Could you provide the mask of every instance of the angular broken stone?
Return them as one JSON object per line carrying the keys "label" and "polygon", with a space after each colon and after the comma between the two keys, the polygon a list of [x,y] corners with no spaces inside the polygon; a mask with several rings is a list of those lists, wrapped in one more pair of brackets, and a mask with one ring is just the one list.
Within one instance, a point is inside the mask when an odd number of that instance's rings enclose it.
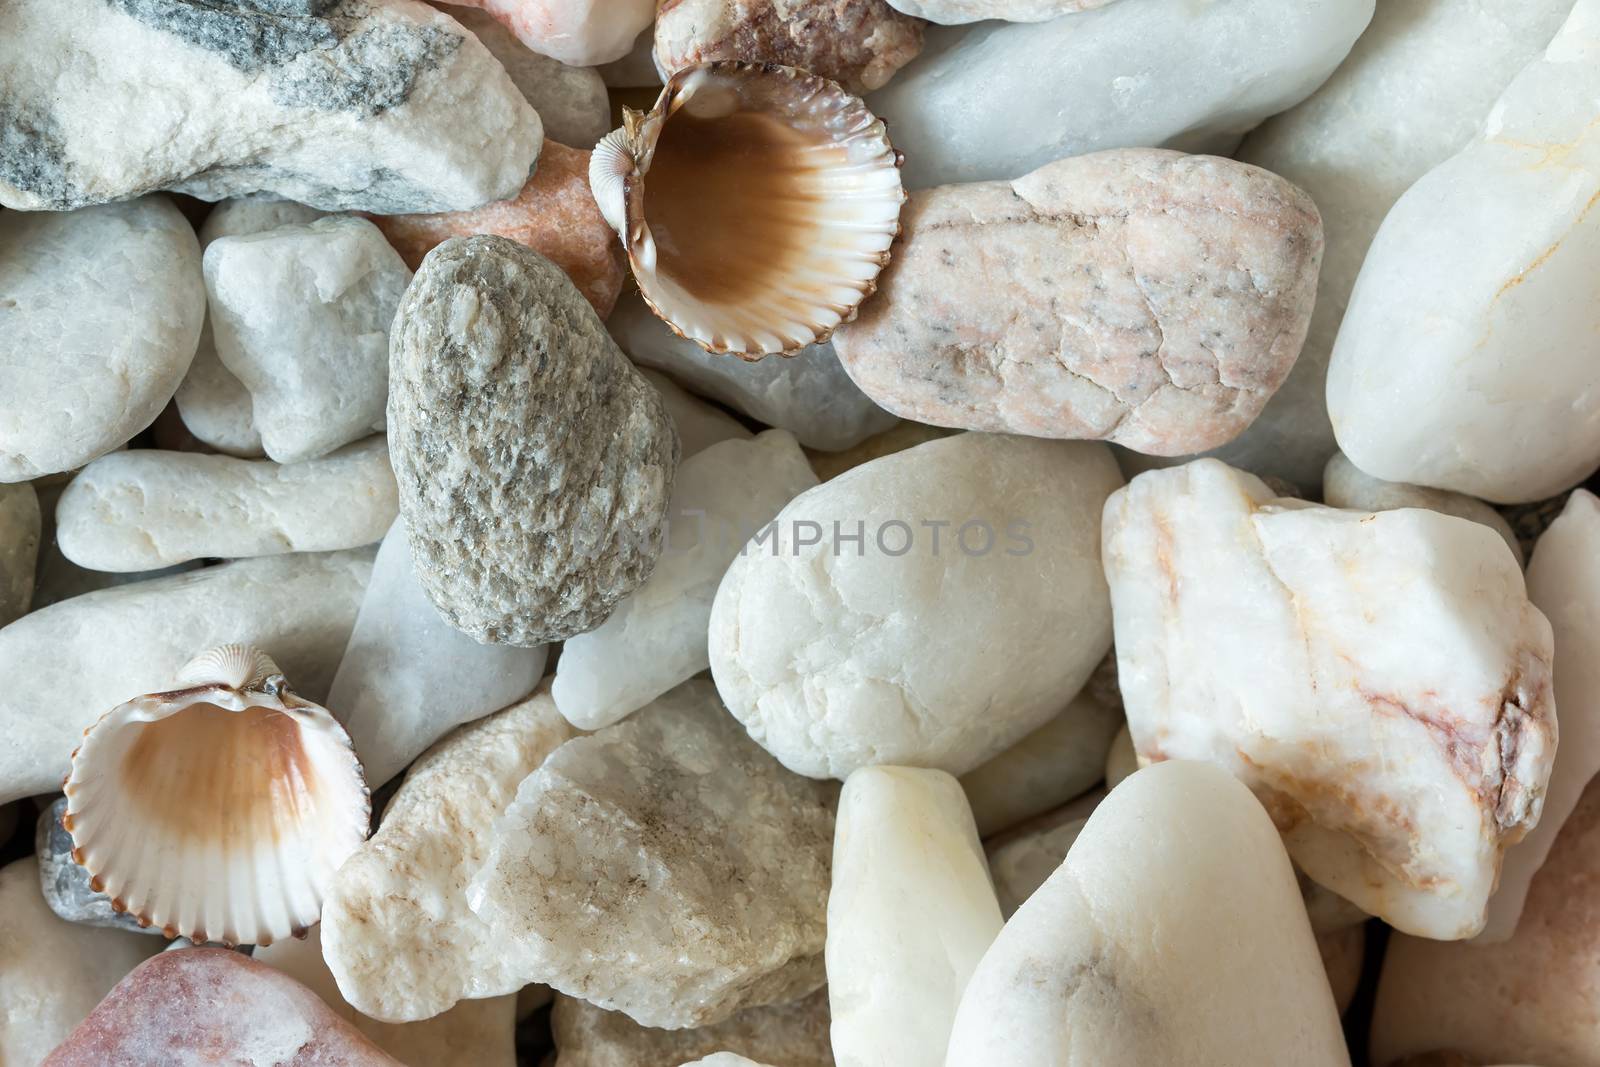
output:
{"label": "angular broken stone", "polygon": [[768,430],[752,440],[723,441],[683,461],[677,473],[668,515],[672,530],[660,561],[649,579],[621,602],[598,628],[565,641],[551,691],[560,712],[578,727],[591,730],[612,724],[708,667],[707,628],[718,583],[751,534],[769,523],[788,502],[818,482],[793,436],[784,430]]}
{"label": "angular broken stone", "polygon": [[1309,877],[1403,931],[1445,939],[1470,937],[1480,929],[1503,851],[1537,824],[1555,749],[1556,718],[1551,689],[1551,626],[1528,600],[1521,572],[1499,535],[1478,523],[1417,508],[1366,514],[1275,498],[1261,481],[1208,458],[1181,467],[1140,475],[1106,504],[1103,553],[1114,611],[1120,682],[1133,741],[1142,760],[1190,759],[1215,761],[1251,785],[1282,831],[1290,854]]}
{"label": "angular broken stone", "polygon": [[1105,799],[1083,829],[1065,862],[1015,914],[979,964],[959,1007],[946,1062],[950,1067],[1102,1067],[1113,1064],[1290,1064],[1306,1067],[1349,1067],[1337,1012],[1291,867],[1271,822],[1246,789],[1215,766],[1176,762],[1141,770]]}
{"label": "angular broken stone", "polygon": [[642,1025],[675,1028],[712,1025],[745,1008],[778,1003],[808,994],[823,983],[824,930],[837,786],[793,776],[757,746],[723,708],[710,682],[694,679],[620,723],[563,745],[526,779],[495,828],[487,862],[472,879],[467,899],[525,965],[523,976],[603,1007],[624,1012]]}
{"label": "angular broken stone", "polygon": [[842,778],[860,766],[885,762],[965,773],[1011,746],[1060,712],[1110,646],[1110,614],[1099,557],[1100,509],[1122,479],[1106,445],[969,433],[935,441],[868,463],[797,497],[777,516],[775,536],[752,540],[727,570],[713,606],[709,637],[712,671],[723,699],[757,741],[798,774]]}
{"label": "angular broken stone", "polygon": [[1149,149],[1127,149],[1059,160],[1014,181],[947,186],[913,195],[902,217],[903,236],[873,298],[833,336],[840,360],[860,389],[886,410],[923,423],[1029,436],[1109,440],[1144,453],[1180,456],[1224,444],[1247,426],[1290,372],[1309,322],[1322,249],[1321,220],[1308,196],[1273,174],[1228,160]]}
{"label": "angular broken stone", "polygon": [[833,1054],[840,1067],[942,1063],[956,1009],[970,975],[1001,929],[1002,919],[972,815],[958,782],[942,771],[880,766],[862,768],[849,775],[840,797],[828,910],[826,957]]}
{"label": "angular broken stone", "polygon": [[835,1067],[829,1040],[828,994],[824,988],[802,999],[739,1011],[719,1023],[703,1027],[673,1030],[642,1027],[620,1012],[610,1012],[575,998],[556,995],[551,1021],[561,1067],[648,1067],[685,1062],[723,1049],[784,1067]]}
{"label": "angular broken stone", "polygon": [[631,367],[582,296],[557,266],[532,250],[500,236],[453,238],[432,251],[406,293],[393,328],[389,400],[390,446],[417,575],[430,600],[450,624],[478,641],[524,646],[563,639],[593,628],[649,576],[663,547],[664,520],[679,452],[677,436],[658,394]]}
{"label": "angular broken stone", "polygon": [[31,483],[0,483],[0,628],[29,611],[34,589],[36,565],[39,552],[41,535],[41,513],[37,494]]}
{"label": "angular broken stone", "polygon": [[732,439],[749,440],[753,435],[744,425],[720,408],[690,394],[670,378],[656,370],[642,367],[638,371],[657,391],[677,430],[680,441],[680,462],[721,441]]}
{"label": "angular broken stone", "polygon": [[1008,920],[1059,868],[1095,809],[1107,794],[1096,789],[1071,802],[1013,829],[985,847],[997,899],[1003,916]]}
{"label": "angular broken stone", "polygon": [[1389,482],[1374,478],[1355,467],[1343,453],[1336,452],[1327,462],[1322,477],[1324,503],[1331,506],[1372,512],[1405,508],[1422,508],[1479,522],[1493,530],[1505,540],[1519,564],[1523,564],[1523,552],[1509,523],[1497,510],[1482,501],[1463,494],[1421,486]]}
{"label": "angular broken stone", "polygon": [[467,6],[481,7],[505,26],[529,49],[575,67],[591,67],[617,60],[628,53],[637,35],[649,25],[655,13],[655,0],[471,0]]}
{"label": "angular broken stone", "polygon": [[133,916],[112,906],[112,898],[90,886],[90,873],[72,858],[73,839],[60,821],[67,808],[67,798],[61,797],[39,814],[35,836],[35,856],[38,866],[40,889],[48,906],[59,918],[71,922],[164,936],[161,927],[156,925],[141,926]]}
{"label": "angular broken stone", "polygon": [[440,12],[409,0],[321,5],[316,12],[273,12],[256,5],[207,3],[200,0],[15,0],[0,15],[0,39],[6,40],[8,64],[0,73],[0,97],[9,104],[0,122],[0,204],[11,208],[61,210],[169,189],[212,200],[266,191],[319,208],[386,212],[462,210],[515,195],[534,165],[543,136],[538,116],[478,40]]}
{"label": "angular broken stone", "polygon": [[888,0],[893,7],[910,15],[943,25],[954,25],[993,19],[1015,22],[1030,22],[1045,21],[1067,14],[1103,6],[1113,0]]}

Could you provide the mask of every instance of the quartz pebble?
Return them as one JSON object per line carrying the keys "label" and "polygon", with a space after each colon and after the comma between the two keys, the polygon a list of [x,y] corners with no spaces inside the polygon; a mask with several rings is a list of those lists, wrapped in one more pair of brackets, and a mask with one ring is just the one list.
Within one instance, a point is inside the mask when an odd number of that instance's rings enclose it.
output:
{"label": "quartz pebble", "polygon": [[0,483],[0,628],[27,613],[33,596],[41,533],[41,514],[37,494],[31,483]]}
{"label": "quartz pebble", "polygon": [[602,318],[610,313],[622,288],[624,277],[621,249],[588,187],[589,152],[554,143],[545,147],[538,169],[515,199],[493,203],[471,211],[436,215],[405,215],[378,217],[374,220],[411,269],[417,269],[428,252],[450,237],[494,233],[532,248],[560,266]]}
{"label": "quartz pebble", "polygon": [[1462,494],[1420,486],[1388,482],[1370,476],[1361,471],[1342,454],[1336,452],[1328,461],[1322,475],[1323,499],[1329,506],[1373,512],[1406,508],[1422,508],[1467,519],[1489,527],[1504,539],[1520,566],[1524,561],[1523,552],[1509,523],[1494,508],[1475,498]]}
{"label": "quartz pebble", "polygon": [[[723,699],[756,740],[798,774],[841,778],[862,765],[892,763],[964,773],[1009,747],[1059,713],[1110,646],[1110,610],[1099,560],[1098,529],[1101,506],[1122,481],[1107,447],[1094,443],[1049,441],[973,433],[938,440],[866,464],[795,498],[778,516],[776,537],[751,546],[727,569],[713,606],[709,640],[712,671]],[[831,540],[859,533],[860,543]]]}
{"label": "quartz pebble", "polygon": [[13,0],[0,15],[0,40],[6,40],[8,64],[0,73],[0,97],[9,104],[0,122],[0,205],[26,209],[65,209],[167,188],[210,200],[266,191],[317,207],[388,212],[462,210],[515,195],[535,163],[542,138],[539,118],[486,49],[445,15],[412,0],[351,4],[284,17],[254,4],[80,0]]}
{"label": "quartz pebble", "polygon": [[385,427],[389,327],[411,273],[372,222],[341,216],[214,240],[205,251],[204,269],[217,355],[251,395],[253,418],[267,455],[283,464],[318,457]]}
{"label": "quartz pebble", "polygon": [[721,441],[733,439],[748,440],[754,435],[744,425],[720,408],[690,394],[670,378],[658,371],[648,368],[639,368],[640,373],[657,391],[678,433],[680,441],[680,462]]}
{"label": "quartz pebble", "polygon": [[651,24],[655,11],[655,0],[472,0],[471,6],[480,7],[502,23],[529,49],[575,67],[591,67],[619,59],[628,53],[637,35]]}
{"label": "quartz pebble", "polygon": [[1000,23],[928,31],[925,57],[868,100],[869,108],[886,122],[906,160],[904,176],[908,188],[1017,177],[1060,158],[1111,148],[1164,145],[1181,149],[1229,154],[1241,135],[1265,118],[1305,100],[1341,62],[1372,16],[1375,0],[1339,0],[1311,5],[1265,0],[1225,0],[1196,5],[1187,0],[1135,0],[1031,24]]}
{"label": "quartz pebble", "polygon": [[654,56],[659,67],[668,74],[699,63],[717,60],[738,60],[755,63],[774,63],[801,68],[841,84],[856,95],[883,87],[894,73],[917,56],[922,46],[922,23],[896,10],[889,0],[666,0],[658,5],[654,33]]}
{"label": "quartz pebble", "polygon": [[942,771],[881,766],[861,768],[850,775],[841,793],[834,843],[833,875],[828,904],[826,957],[833,1054],[840,1067],[912,1067],[943,1062],[954,1013],[969,976],[1001,929],[1002,919],[972,816],[958,781]]}
{"label": "quartz pebble", "polygon": [[93,592],[37,610],[0,631],[0,730],[8,740],[0,750],[0,802],[59,789],[82,731],[119,703],[140,694],[162,691],[196,651],[234,642],[267,647],[305,699],[321,702],[351,628],[370,569],[371,552],[297,554],[246,560]]}
{"label": "quartz pebble", "polygon": [[543,645],[527,648],[479,644],[449,626],[431,606],[414,572],[405,524],[397,519],[379,546],[372,573],[330,688],[328,704],[346,728],[363,763],[368,787],[377,788],[390,780],[433,743],[460,724],[487,715],[531,694],[543,672],[548,652]]}
{"label": "quartz pebble", "polygon": [[994,19],[1012,22],[1036,22],[1050,20],[1066,14],[1100,7],[1114,0],[887,0],[894,8],[913,16],[943,25],[956,25]]}
{"label": "quartz pebble", "polygon": [[518,991],[526,982],[516,953],[500,933],[469,909],[464,887],[488,856],[492,826],[515,795],[519,784],[555,750],[577,734],[556,711],[546,689],[528,699],[454,731],[417,760],[386,809],[379,830],[344,863],[327,892],[321,927],[323,954],[346,1002],[372,1018],[396,1022],[431,1018],[467,998],[496,997]]}
{"label": "quartz pebble", "polygon": [[383,437],[376,437],[314,460],[289,465],[221,456],[142,449],[113,453],[92,462],[73,479],[56,506],[56,538],[65,557],[82,567],[123,572],[150,570],[204,557],[234,558],[358,547],[380,541],[398,512],[396,489]]}
{"label": "quartz pebble", "polygon": [[1499,503],[1534,501],[1579,483],[1600,465],[1600,393],[1592,388],[1593,365],[1600,354],[1600,303],[1592,299],[1600,260],[1600,104],[1600,0],[1580,0],[1546,51],[1513,79],[1491,111],[1479,138],[1417,181],[1387,215],[1360,270],[1330,361],[1327,402],[1340,448],[1361,469],[1379,478],[1449,489]]}
{"label": "quartz pebble", "polygon": [[648,580],[620,603],[598,628],[565,641],[551,691],[562,714],[578,727],[592,730],[615,722],[708,667],[707,628],[718,584],[752,532],[765,526],[795,497],[818,482],[793,436],[784,430],[768,430],[752,440],[723,441],[683,461],[678,471],[668,512],[671,531],[661,560]]}
{"label": "quartz pebble", "polygon": [[1227,442],[1249,424],[1290,371],[1310,318],[1323,237],[1316,208],[1302,192],[1271,173],[1231,161],[1153,149],[1125,149],[1059,160],[1014,181],[948,186],[912,195],[902,217],[904,235],[879,283],[880,293],[833,337],[840,360],[860,389],[890,412],[925,423],[1031,436],[1110,440],[1139,451],[1164,455],[1189,454]]}
{"label": "quartz pebble", "polygon": [[473,878],[467,899],[527,965],[523,976],[628,1015],[643,1025],[673,1028],[713,1025],[743,1008],[779,1003],[809,993],[823,983],[824,924],[837,787],[793,776],[752,742],[722,707],[710,683],[697,679],[677,688],[615,726],[564,744],[527,778],[495,827],[487,863]]}
{"label": "quartz pebble", "polygon": [[[1102,1067],[1127,1064],[1295,1064],[1301,1067],[1349,1067],[1337,1012],[1289,863],[1271,822],[1245,788],[1214,766],[1176,762],[1145,769],[1129,779],[1097,808],[1063,864],[1015,914],[979,964],[958,1010],[946,1063],[951,1067]],[[1160,916],[1161,937],[1151,937],[1152,916]]]}
{"label": "quartz pebble", "polygon": [[[154,421],[179,385],[196,350],[205,310],[198,246],[192,228],[167,198],[154,197],[66,213],[0,212],[0,364],[5,367],[4,389],[0,389],[0,482],[14,482],[72,469],[121,445]],[[0,12],[0,35],[10,56],[28,52],[25,44],[14,44],[5,28],[17,7]],[[0,201],[7,179],[7,152],[0,152]],[[0,111],[0,145],[8,145],[6,125],[10,111]],[[4,70],[0,70],[0,99],[6,99]]]}
{"label": "quartz pebble", "polygon": [[201,565],[196,561],[154,571],[121,573],[88,570],[71,563],[61,552],[54,533],[55,506],[70,481],[64,475],[34,483],[37,488],[41,521],[41,533],[34,591],[30,610],[36,612],[53,604],[94,591],[172,575],[196,569]]}
{"label": "quartz pebble", "polygon": [[897,419],[862,394],[840,364],[832,344],[808,346],[792,357],[769,357],[753,363],[706,352],[693,342],[679,337],[646,306],[637,292],[624,292],[606,326],[633,362],[664,372],[695,392],[718,401],[766,425],[791,431],[805,447],[829,452],[847,449],[896,424]]}
{"label": "quartz pebble", "polygon": [[1403,931],[1444,939],[1470,937],[1481,929],[1503,851],[1537,824],[1555,748],[1556,722],[1550,684],[1551,626],[1527,598],[1521,571],[1500,537],[1478,523],[1417,508],[1364,514],[1275,498],[1263,482],[1205,458],[1176,469],[1141,474],[1106,504],[1103,555],[1113,603],[1120,682],[1133,741],[1142,760],[1203,759],[1220,764],[1251,785],[1282,831],[1290,854],[1311,878]]}
{"label": "quartz pebble", "polygon": [[651,574],[664,543],[663,525],[679,453],[677,436],[658,394],[631,367],[565,273],[538,253],[500,236],[449,239],[430,254],[403,299],[393,332],[389,402],[390,446],[417,575],[431,602],[451,625],[479,641],[532,646],[591,630]]}
{"label": "quartz pebble", "polygon": [[132,915],[114,908],[110,897],[90,886],[91,875],[72,858],[73,840],[61,822],[68,803],[66,797],[60,797],[40,814],[36,825],[35,852],[42,894],[51,911],[61,919],[71,922],[164,936],[159,925],[141,926]]}
{"label": "quartz pebble", "polygon": [[1096,790],[1010,831],[987,846],[987,861],[993,877],[995,893],[1003,916],[1008,919],[1036,892],[1061,865],[1095,809],[1105,796],[1104,791]]}
{"label": "quartz pebble", "polygon": [[572,997],[556,996],[552,1020],[558,1055],[555,1067],[659,1067],[726,1050],[781,1067],[835,1067],[830,1047],[828,997],[825,989],[798,1000],[741,1010],[719,1023],[699,1028],[666,1030],[642,1027],[620,1012],[609,1012]]}

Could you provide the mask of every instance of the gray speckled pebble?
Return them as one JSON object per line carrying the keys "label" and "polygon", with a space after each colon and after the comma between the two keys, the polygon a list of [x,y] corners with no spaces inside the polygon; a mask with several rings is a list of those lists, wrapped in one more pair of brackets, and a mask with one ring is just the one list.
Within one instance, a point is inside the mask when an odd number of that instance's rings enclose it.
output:
{"label": "gray speckled pebble", "polygon": [[160,936],[162,932],[159,926],[142,927],[130,914],[114,910],[110,897],[91,888],[89,872],[72,859],[72,837],[60,822],[68,802],[66,797],[61,797],[39,815],[35,840],[41,889],[46,902],[56,915],[67,921],[139,932]]}
{"label": "gray speckled pebble", "polygon": [[447,622],[481,642],[532,646],[590,630],[649,576],[663,547],[663,525],[680,448],[676,432],[658,393],[629,364],[587,302],[559,268],[529,248],[498,236],[448,240],[428,255],[405,294],[392,328],[388,420],[390,448],[419,582]]}

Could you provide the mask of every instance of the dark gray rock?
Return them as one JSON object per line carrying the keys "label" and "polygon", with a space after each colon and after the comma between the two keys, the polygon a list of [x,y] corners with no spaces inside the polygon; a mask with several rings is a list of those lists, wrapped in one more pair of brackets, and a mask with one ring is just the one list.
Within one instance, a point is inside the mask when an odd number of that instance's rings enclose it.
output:
{"label": "dark gray rock", "polygon": [[114,910],[110,897],[91,888],[89,872],[72,859],[72,838],[60,821],[69,801],[63,796],[39,816],[35,842],[42,893],[51,910],[62,919],[83,924],[121,929],[161,936],[162,932],[157,926],[143,927],[131,915]]}

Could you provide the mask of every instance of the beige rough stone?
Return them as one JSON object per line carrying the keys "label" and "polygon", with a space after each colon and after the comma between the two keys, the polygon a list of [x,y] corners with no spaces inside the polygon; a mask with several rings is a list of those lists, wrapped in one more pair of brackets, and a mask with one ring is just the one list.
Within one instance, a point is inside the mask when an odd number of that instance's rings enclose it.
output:
{"label": "beige rough stone", "polygon": [[642,1027],[620,1012],[607,1011],[584,1001],[561,995],[556,996],[552,1017],[557,1053],[555,1067],[663,1067],[728,1050],[777,1067],[835,1067],[829,1040],[830,1017],[827,993],[824,988],[800,1000],[740,1011],[719,1023],[699,1028],[670,1030]]}
{"label": "beige rough stone", "polygon": [[1103,439],[1156,455],[1179,455],[1221,445],[1245,429],[1289,373],[1308,327],[1323,243],[1320,219],[1310,198],[1280,177],[1242,163],[1155,149],[1122,149],[1059,160],[1014,180],[947,186],[913,194],[902,216],[903,237],[874,297],[833,338],[840,359],[856,384],[881,407],[923,423],[1047,437]]}
{"label": "beige rough stone", "polygon": [[28,612],[31,603],[41,536],[41,512],[37,493],[30,482],[0,483],[0,628]]}

